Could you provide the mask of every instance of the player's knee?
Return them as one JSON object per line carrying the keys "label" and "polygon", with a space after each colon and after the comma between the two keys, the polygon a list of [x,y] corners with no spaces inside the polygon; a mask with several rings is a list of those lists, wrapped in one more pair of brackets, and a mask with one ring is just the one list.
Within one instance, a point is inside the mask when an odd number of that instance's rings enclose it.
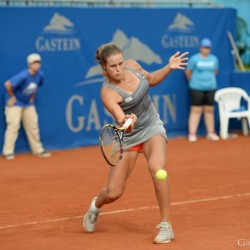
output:
{"label": "player's knee", "polygon": [[160,159],[157,159],[149,160],[148,164],[148,168],[150,172],[150,173],[154,175],[156,171],[160,169],[164,169],[165,165],[165,163],[166,163],[164,158]]}
{"label": "player's knee", "polygon": [[107,190],[107,198],[110,203],[113,202],[121,197],[124,191],[123,189],[117,189],[113,190]]}

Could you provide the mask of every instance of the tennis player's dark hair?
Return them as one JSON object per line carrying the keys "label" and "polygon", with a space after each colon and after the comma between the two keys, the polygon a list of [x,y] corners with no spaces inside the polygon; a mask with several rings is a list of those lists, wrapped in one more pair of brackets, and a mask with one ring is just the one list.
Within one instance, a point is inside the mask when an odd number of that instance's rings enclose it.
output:
{"label": "tennis player's dark hair", "polygon": [[106,43],[108,44],[104,44],[99,47],[96,52],[96,58],[98,62],[103,69],[105,69],[105,66],[107,62],[107,58],[112,55],[120,54],[121,53],[122,55],[122,51],[116,44],[112,43]]}

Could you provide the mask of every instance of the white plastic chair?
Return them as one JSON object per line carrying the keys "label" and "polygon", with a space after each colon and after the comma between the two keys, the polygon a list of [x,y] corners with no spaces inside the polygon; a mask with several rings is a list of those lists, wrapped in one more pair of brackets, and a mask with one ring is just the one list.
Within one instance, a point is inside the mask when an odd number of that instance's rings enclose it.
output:
{"label": "white plastic chair", "polygon": [[[250,125],[250,99],[246,91],[240,88],[232,87],[227,87],[216,91],[215,96],[215,101],[218,102],[220,122],[220,135],[222,139],[224,139],[228,138],[228,130],[229,120],[230,118],[234,118],[241,119],[242,123],[242,127],[243,133],[244,135],[248,135],[248,125]],[[246,101],[246,106],[242,106],[241,104],[242,98]]]}

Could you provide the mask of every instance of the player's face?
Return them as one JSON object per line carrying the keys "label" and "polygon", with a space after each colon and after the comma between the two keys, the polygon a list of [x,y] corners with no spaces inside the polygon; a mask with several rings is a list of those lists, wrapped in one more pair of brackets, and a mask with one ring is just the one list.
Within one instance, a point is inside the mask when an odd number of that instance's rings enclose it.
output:
{"label": "player's face", "polygon": [[119,54],[113,55],[107,58],[106,66],[106,70],[109,77],[113,78],[114,80],[118,80],[118,81],[122,79],[124,75],[124,64],[125,64],[123,56],[120,52]]}

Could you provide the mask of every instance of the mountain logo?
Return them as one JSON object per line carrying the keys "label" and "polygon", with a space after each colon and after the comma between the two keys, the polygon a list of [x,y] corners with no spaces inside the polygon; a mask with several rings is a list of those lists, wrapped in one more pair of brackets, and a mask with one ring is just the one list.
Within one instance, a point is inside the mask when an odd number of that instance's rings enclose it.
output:
{"label": "mountain logo", "polygon": [[69,20],[69,19],[64,16],[61,15],[57,13],[55,13],[51,19],[49,25],[45,26],[44,31],[45,33],[49,33],[64,34],[66,35],[75,33],[76,32],[74,28],[74,23]]}
{"label": "mountain logo", "polygon": [[[158,64],[162,64],[162,60],[160,56],[155,53],[150,47],[139,40],[138,38],[134,37],[128,38],[126,34],[122,31],[120,29],[116,30],[114,34],[111,42],[117,44],[122,49],[125,60],[128,59],[133,59],[137,61],[140,61],[146,64],[150,65],[154,63]],[[90,67],[86,74],[85,79],[95,77],[102,75],[102,70],[100,66],[98,65],[97,65]],[[76,84],[75,86],[77,86],[89,84],[103,81],[103,76],[102,78],[96,79],[92,79],[81,82]]]}
{"label": "mountain logo", "polygon": [[169,25],[168,29],[169,31],[186,32],[192,32],[194,29],[194,24],[191,19],[190,19],[186,16],[178,12],[174,19],[172,24]]}

